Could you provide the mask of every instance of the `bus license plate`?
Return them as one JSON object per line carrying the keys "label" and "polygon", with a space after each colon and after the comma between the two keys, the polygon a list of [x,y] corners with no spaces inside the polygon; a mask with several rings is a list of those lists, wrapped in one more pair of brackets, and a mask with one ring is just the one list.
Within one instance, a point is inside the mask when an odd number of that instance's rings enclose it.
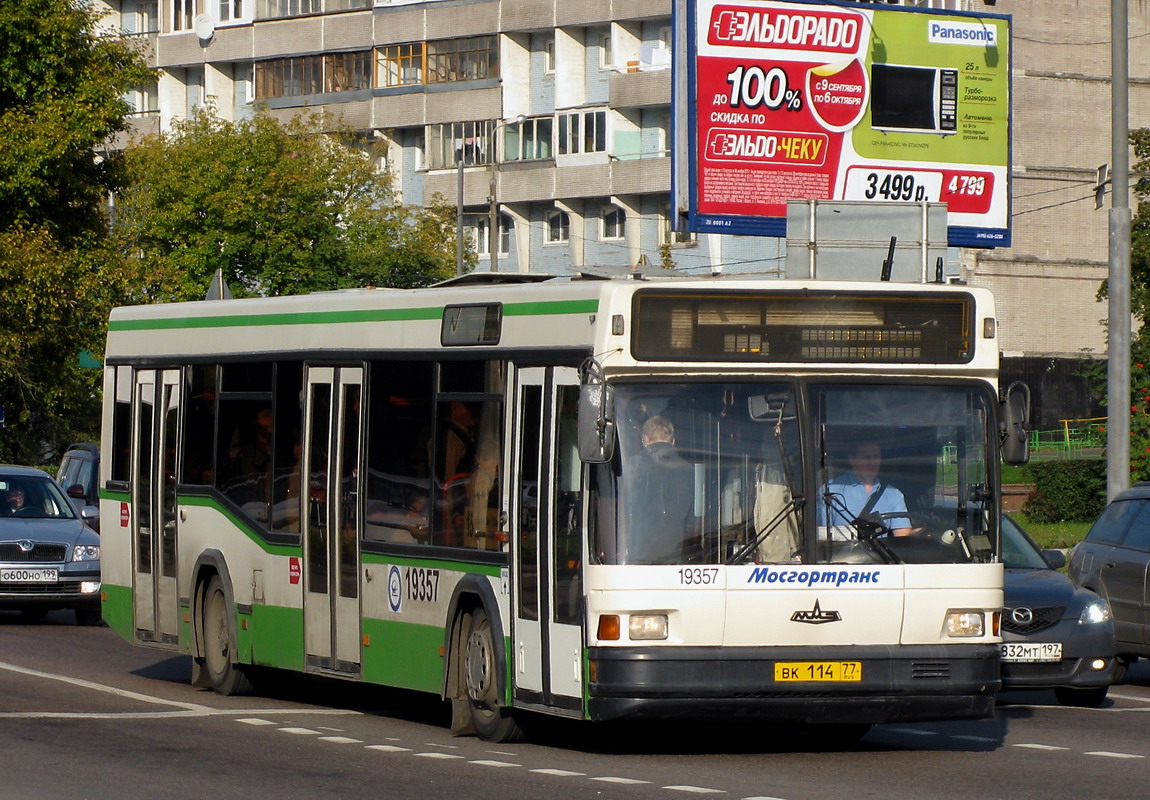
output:
{"label": "bus license plate", "polygon": [[857,682],[862,680],[862,663],[853,661],[828,661],[826,662],[779,662],[774,665],[774,680],[781,682]]}
{"label": "bus license plate", "polygon": [[1001,660],[1008,662],[1059,662],[1062,658],[1062,642],[1052,643],[1002,643],[1001,648]]}
{"label": "bus license plate", "polygon": [[49,583],[58,581],[58,570],[54,568],[8,568],[0,570],[0,582],[11,583]]}

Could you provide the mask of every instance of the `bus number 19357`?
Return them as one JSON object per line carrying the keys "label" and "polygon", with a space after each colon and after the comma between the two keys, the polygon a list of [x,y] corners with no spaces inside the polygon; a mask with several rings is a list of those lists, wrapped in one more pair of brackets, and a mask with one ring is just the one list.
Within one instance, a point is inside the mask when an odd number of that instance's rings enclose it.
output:
{"label": "bus number 19357", "polygon": [[438,569],[411,567],[406,571],[406,590],[405,595],[408,600],[422,602],[438,602],[438,588],[440,573]]}

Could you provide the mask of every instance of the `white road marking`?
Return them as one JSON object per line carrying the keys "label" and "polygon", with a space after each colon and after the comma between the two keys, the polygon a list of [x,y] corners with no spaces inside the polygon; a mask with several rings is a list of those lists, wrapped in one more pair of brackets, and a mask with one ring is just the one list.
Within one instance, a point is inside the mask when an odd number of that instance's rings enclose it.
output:
{"label": "white road marking", "polygon": [[608,776],[591,778],[591,780],[610,783],[630,785],[649,784],[650,781],[631,779],[619,777]]}
{"label": "white road marking", "polygon": [[313,735],[317,736],[321,733],[316,730],[299,727],[285,727],[276,729],[282,732],[297,735]]}
{"label": "white road marking", "polygon": [[1023,748],[1052,751],[1062,751],[1067,750],[1070,748],[1034,743],[1019,743],[1012,746]]}
{"label": "white road marking", "polygon": [[241,718],[236,720],[237,722],[257,726],[268,726],[278,724],[272,721],[256,718]]}
{"label": "white road marking", "polygon": [[686,785],[670,785],[661,787],[664,789],[683,792],[701,794],[723,794],[727,793],[723,790]]}
{"label": "white road marking", "polygon": [[412,752],[412,748],[390,745],[368,745],[365,749],[387,752]]}
{"label": "white road marking", "polygon": [[1105,751],[1091,751],[1089,752],[1085,752],[1084,755],[1123,759],[1142,759],[1146,757],[1143,755],[1122,753]]}
{"label": "white road marking", "polygon": [[469,763],[478,765],[502,768],[509,767],[520,767],[523,765],[514,763],[492,760],[473,760],[468,762]]}
{"label": "white road marking", "polygon": [[436,759],[463,759],[462,755],[434,752],[427,752],[423,753],[416,753],[415,756],[420,757]]}
{"label": "white road marking", "polygon": [[363,740],[340,736],[324,736],[319,739],[323,741],[340,744],[361,744]]}
{"label": "white road marking", "polygon": [[170,706],[183,710],[175,711],[143,712],[0,712],[0,718],[23,719],[154,719],[181,717],[212,716],[232,716],[238,713],[254,713],[262,715],[311,714],[362,715],[357,711],[334,709],[220,709],[198,704],[157,697],[73,677],[39,671],[0,661],[0,669],[24,675],[58,681],[80,687],[150,704]]}
{"label": "white road marking", "polygon": [[563,777],[575,777],[584,776],[585,773],[559,769],[545,768],[540,769],[529,770],[534,773]]}

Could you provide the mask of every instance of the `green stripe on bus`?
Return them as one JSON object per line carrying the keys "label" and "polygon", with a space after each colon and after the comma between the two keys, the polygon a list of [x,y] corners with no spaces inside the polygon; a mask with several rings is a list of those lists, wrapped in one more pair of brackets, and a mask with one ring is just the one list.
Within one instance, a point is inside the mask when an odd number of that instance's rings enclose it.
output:
{"label": "green stripe on bus", "polygon": [[[342,311],[316,311],[242,315],[236,314],[220,316],[113,320],[109,324],[109,331],[169,330],[286,325],[312,325],[423,320],[436,320],[442,317],[443,307],[421,307],[396,309],[369,309]],[[590,313],[598,311],[598,299],[581,300],[508,303],[503,306],[504,316],[539,316]]]}
{"label": "green stripe on bus", "polygon": [[126,641],[133,642],[134,635],[133,612],[133,593],[130,587],[103,583],[101,589],[102,598],[101,611],[104,622]]}
{"label": "green stripe on bus", "polygon": [[248,631],[241,625],[237,625],[237,633],[240,639],[239,650],[252,664],[302,672],[305,668],[303,611],[299,608],[269,605],[253,605]]}
{"label": "green stripe on bus", "polygon": [[371,564],[383,566],[394,564],[400,566],[415,566],[427,568],[434,568],[467,574],[479,574],[494,577],[500,576],[502,567],[500,565],[472,563],[466,560],[468,552],[483,552],[460,550],[460,560],[453,560],[438,558],[401,557],[368,553],[361,553],[361,559],[364,564]]}
{"label": "green stripe on bus", "polygon": [[362,632],[369,644],[362,648],[362,678],[367,682],[438,694],[441,690],[445,660],[441,653],[445,635],[442,627],[368,618],[364,618]]}

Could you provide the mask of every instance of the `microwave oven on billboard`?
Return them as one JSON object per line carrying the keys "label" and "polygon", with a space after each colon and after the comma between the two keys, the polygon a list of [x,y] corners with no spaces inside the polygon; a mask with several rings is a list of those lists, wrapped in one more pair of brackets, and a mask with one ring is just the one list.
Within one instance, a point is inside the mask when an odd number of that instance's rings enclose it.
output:
{"label": "microwave oven on billboard", "polygon": [[953,134],[957,128],[957,99],[958,69],[874,63],[871,69],[871,119],[873,128],[879,130],[941,134]]}

